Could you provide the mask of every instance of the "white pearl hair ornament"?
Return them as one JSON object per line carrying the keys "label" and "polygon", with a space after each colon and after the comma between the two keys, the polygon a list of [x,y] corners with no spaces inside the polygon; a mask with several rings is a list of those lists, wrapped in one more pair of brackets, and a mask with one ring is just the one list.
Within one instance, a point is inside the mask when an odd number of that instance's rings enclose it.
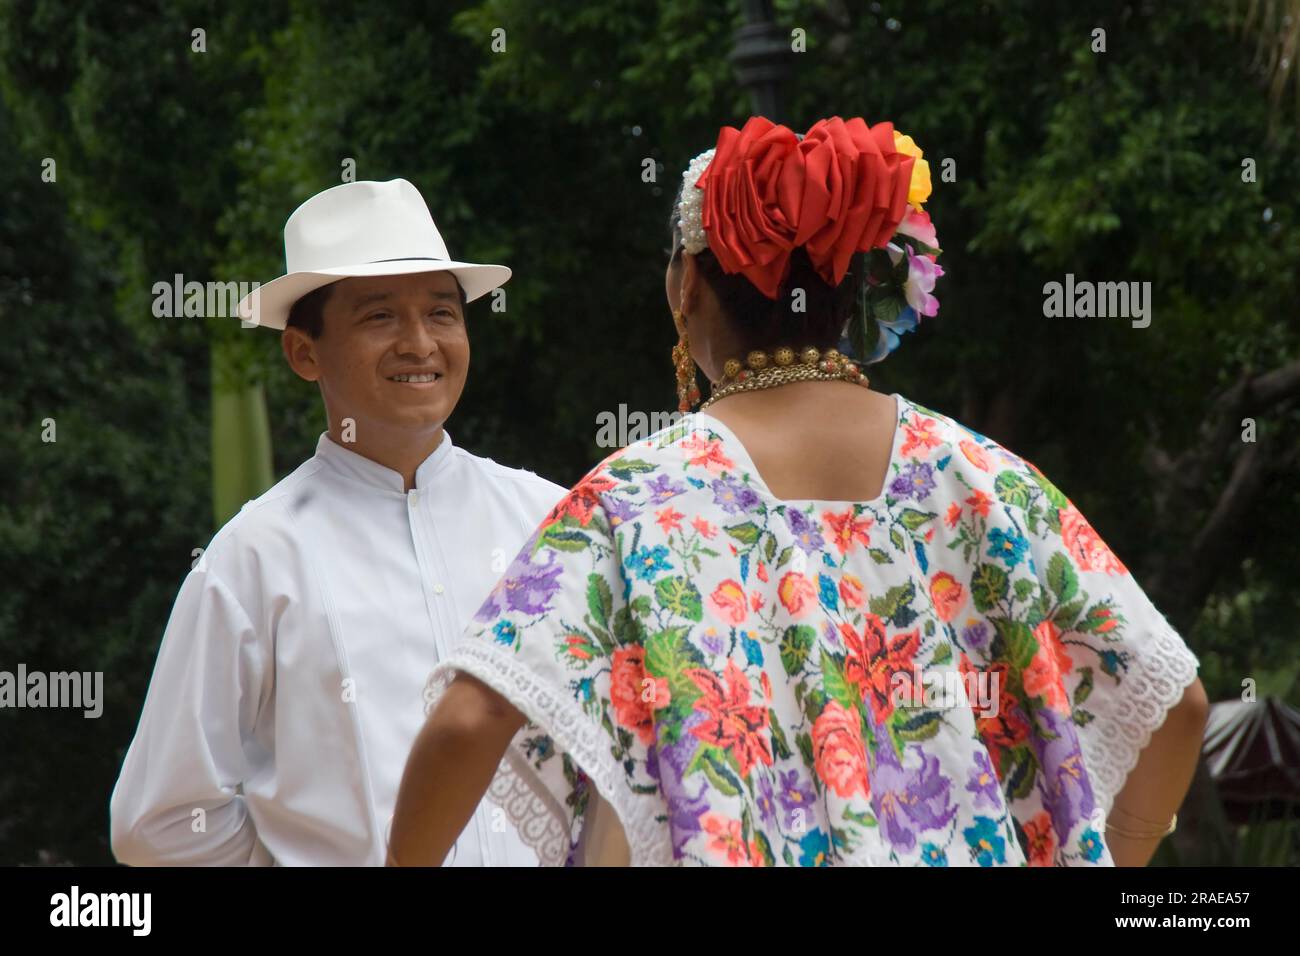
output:
{"label": "white pearl hair ornament", "polygon": [[703,189],[696,188],[695,184],[702,175],[714,157],[715,149],[711,148],[695,157],[688,165],[683,175],[683,186],[681,199],[678,209],[678,226],[682,237],[684,251],[690,254],[698,254],[708,246],[707,239],[702,223],[702,211]]}

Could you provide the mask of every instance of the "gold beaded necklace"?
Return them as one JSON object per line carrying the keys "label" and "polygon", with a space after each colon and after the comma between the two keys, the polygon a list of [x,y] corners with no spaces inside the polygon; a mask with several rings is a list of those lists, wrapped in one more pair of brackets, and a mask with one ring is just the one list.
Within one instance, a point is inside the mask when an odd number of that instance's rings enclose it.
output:
{"label": "gold beaded necklace", "polygon": [[823,352],[811,346],[799,351],[797,363],[795,350],[788,347],[780,347],[770,354],[760,350],[750,351],[746,357],[747,369],[735,358],[724,362],[723,379],[712,384],[710,397],[700,406],[700,412],[717,400],[737,392],[768,388],[799,381],[820,381],[841,380],[868,386],[870,381],[855,363],[834,348]]}

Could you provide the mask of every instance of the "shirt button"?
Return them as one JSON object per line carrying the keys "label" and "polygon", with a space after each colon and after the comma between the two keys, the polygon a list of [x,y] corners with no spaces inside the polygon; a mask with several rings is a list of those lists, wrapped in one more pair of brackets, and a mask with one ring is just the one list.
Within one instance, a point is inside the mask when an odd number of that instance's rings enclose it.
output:
{"label": "shirt button", "polygon": [[434,585],[434,589],[435,593],[440,595],[444,593],[444,586],[439,583]]}
{"label": "shirt button", "polygon": [[409,494],[409,501],[410,505],[414,506],[418,504],[418,497],[419,493],[418,490],[412,490]]}

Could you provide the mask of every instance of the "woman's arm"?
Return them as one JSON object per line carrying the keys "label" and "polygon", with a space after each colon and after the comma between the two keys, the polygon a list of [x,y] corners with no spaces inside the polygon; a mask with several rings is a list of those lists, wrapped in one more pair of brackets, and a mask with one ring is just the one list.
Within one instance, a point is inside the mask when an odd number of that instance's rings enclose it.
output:
{"label": "woman's arm", "polygon": [[461,672],[450,684],[415,741],[402,778],[391,828],[388,856],[388,866],[438,866],[446,858],[486,792],[509,743],[526,718],[503,697],[472,676]]}
{"label": "woman's arm", "polygon": [[1141,753],[1122,790],[1116,796],[1107,824],[1105,838],[1116,866],[1147,866],[1164,835],[1139,836],[1127,835],[1112,827],[1136,833],[1150,833],[1163,830],[1185,799],[1198,761],[1209,708],[1206,693],[1198,677],[1187,688],[1181,701],[1170,710],[1165,721],[1154,733],[1149,744]]}

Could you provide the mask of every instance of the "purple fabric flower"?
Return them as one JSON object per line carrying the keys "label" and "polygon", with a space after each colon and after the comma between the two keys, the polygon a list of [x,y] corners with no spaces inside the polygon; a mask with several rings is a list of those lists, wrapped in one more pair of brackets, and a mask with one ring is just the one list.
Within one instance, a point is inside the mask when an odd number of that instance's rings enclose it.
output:
{"label": "purple fabric flower", "polygon": [[[784,813],[784,827],[789,828],[795,827],[797,819],[801,819],[805,828],[809,828],[813,815],[812,807],[815,800],[815,793],[811,785],[802,781],[797,770],[778,771],[779,785],[778,798]],[[803,811],[801,818],[796,818],[795,813],[798,809]]]}
{"label": "purple fabric flower", "polygon": [[962,641],[968,647],[975,649],[984,648],[989,638],[988,626],[985,622],[980,621],[964,629],[962,633]]}
{"label": "purple fabric flower", "polygon": [[700,636],[700,643],[704,650],[713,655],[719,655],[723,653],[726,648],[726,644],[721,635],[712,629],[708,629]]}
{"label": "purple fabric flower", "polygon": [[740,514],[757,506],[759,502],[759,498],[756,492],[742,484],[730,475],[724,478],[715,479],[711,484],[714,495],[714,503],[730,514]]}
{"label": "purple fabric flower", "polygon": [[787,508],[785,512],[786,521],[795,537],[798,545],[806,554],[811,554],[822,549],[824,545],[824,539],[816,522],[811,520],[799,510],[794,508]]}
{"label": "purple fabric flower", "polygon": [[957,807],[951,803],[951,780],[939,773],[939,757],[927,753],[917,744],[911,748],[922,757],[919,767],[903,768],[888,743],[880,748],[876,768],[871,780],[872,802],[886,837],[892,845],[909,852],[915,848],[918,832],[946,827],[956,817]]}
{"label": "purple fabric flower", "polygon": [[602,496],[602,504],[609,519],[610,526],[615,527],[620,524],[631,520],[641,514],[641,509],[635,507],[631,501],[617,498],[607,494]]}
{"label": "purple fabric flower", "polygon": [[668,473],[662,473],[644,484],[644,488],[650,492],[649,501],[654,504],[661,504],[686,491],[686,486],[681,483],[673,483]]}
{"label": "purple fabric flower", "polygon": [[537,614],[549,609],[549,601],[562,588],[558,579],[564,566],[557,561],[555,552],[548,551],[546,565],[537,565],[530,562],[517,560],[502,580],[501,585],[506,611],[518,611],[530,614]]}
{"label": "purple fabric flower", "polygon": [[1000,815],[1003,804],[1003,796],[998,779],[991,765],[986,750],[978,750],[975,754],[975,766],[971,771],[965,789],[975,795],[974,806],[977,809],[987,806]]}
{"label": "purple fabric flower", "polygon": [[1033,732],[1031,737],[1041,770],[1037,786],[1045,808],[1051,816],[1053,827],[1060,841],[1065,842],[1076,822],[1089,817],[1094,809],[1095,801],[1073,722],[1069,716],[1044,708],[1034,715],[1048,733]]}
{"label": "purple fabric flower", "polygon": [[914,498],[919,501],[924,499],[935,487],[932,468],[928,463],[908,462],[890,484],[889,489],[891,494],[898,499]]}

